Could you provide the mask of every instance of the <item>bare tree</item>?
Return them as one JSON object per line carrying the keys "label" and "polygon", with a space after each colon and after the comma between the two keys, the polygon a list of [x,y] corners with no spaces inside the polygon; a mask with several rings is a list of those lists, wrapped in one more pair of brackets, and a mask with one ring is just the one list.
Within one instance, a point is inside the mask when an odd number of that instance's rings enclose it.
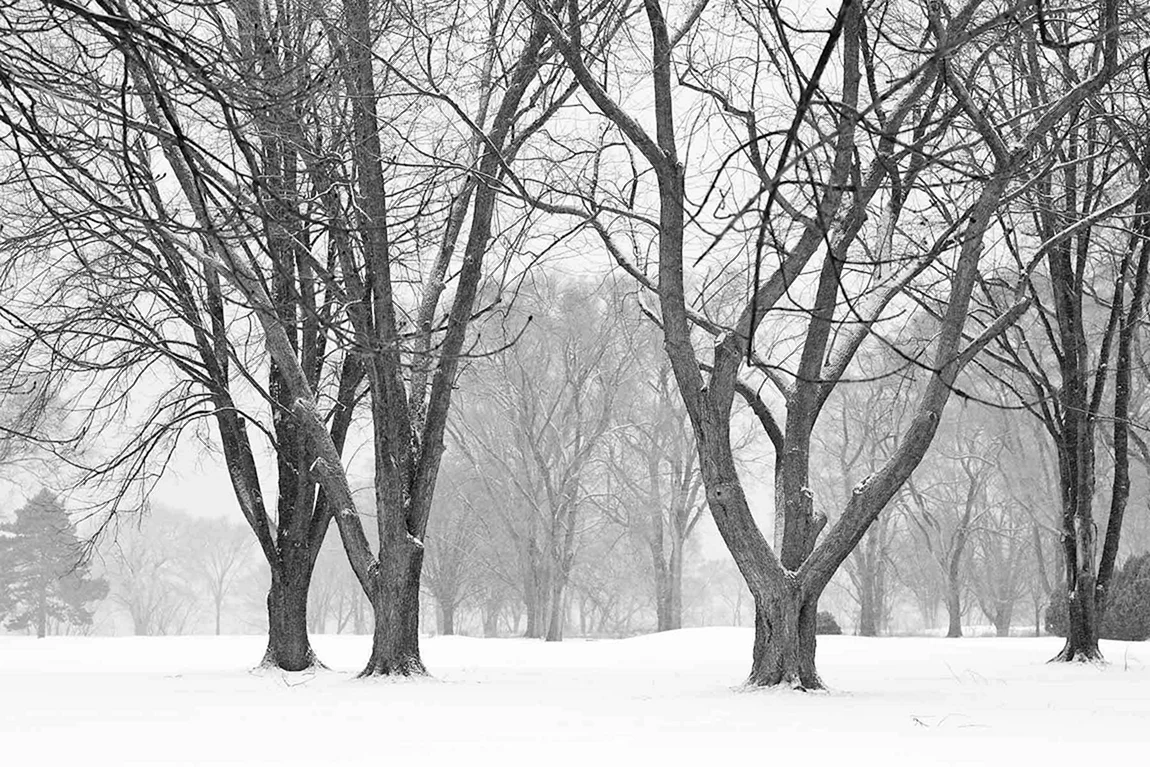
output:
{"label": "bare tree", "polygon": [[650,574],[647,567],[649,556],[647,542],[634,535],[626,528],[604,524],[596,527],[585,536],[581,554],[574,567],[568,599],[572,612],[578,611],[578,629],[582,636],[628,636],[649,629],[653,610],[654,595],[650,586]]}
{"label": "bare tree", "polygon": [[534,296],[524,291],[518,299],[519,312],[530,312],[531,324],[510,350],[492,360],[471,386],[475,392],[458,424],[457,442],[467,455],[517,551],[527,614],[526,636],[545,636],[548,641],[561,641],[566,613],[565,593],[575,562],[581,532],[592,522],[593,498],[602,487],[596,478],[612,432],[617,426],[618,406],[633,373],[633,346],[628,342],[626,322],[613,305],[616,295],[597,295],[592,284],[544,284]]}
{"label": "bare tree", "polygon": [[946,585],[945,600],[949,618],[947,637],[962,637],[963,596],[970,583],[971,551],[969,547],[988,510],[988,486],[997,474],[1002,442],[988,439],[985,429],[977,422],[967,425],[971,413],[964,413],[965,417],[954,424],[941,439],[936,440],[936,457],[930,462],[926,476],[907,481],[905,492],[899,498],[911,523],[942,574]]}
{"label": "bare tree", "polygon": [[187,532],[193,521],[184,514],[173,509],[159,507],[151,510],[144,516],[124,526],[106,548],[105,557],[111,600],[119,605],[131,620],[135,635],[163,635],[184,633],[193,623],[200,608],[192,579],[192,561]]}
{"label": "bare tree", "polygon": [[[913,377],[883,375],[893,365],[889,355],[864,353],[856,361],[856,372],[865,381],[852,386],[840,387],[828,400],[826,418],[828,428],[812,436],[814,445],[822,452],[813,456],[812,478],[817,500],[837,493],[847,497],[861,478],[874,473],[891,457],[899,431],[905,428],[913,387]],[[895,514],[879,516],[844,564],[847,591],[858,606],[858,635],[875,637],[885,629],[893,604],[896,581],[892,576],[892,559],[900,521]],[[837,511],[824,502],[819,511],[831,518]]]}
{"label": "bare tree", "polygon": [[237,581],[244,577],[246,569],[251,565],[252,539],[249,530],[220,518],[193,520],[187,533],[191,546],[191,568],[194,578],[207,592],[213,609],[215,635],[221,634],[221,618],[225,602]]}
{"label": "bare tree", "polygon": [[686,414],[675,390],[670,369],[665,361],[651,360],[658,353],[653,344],[643,343],[642,366],[653,374],[633,394],[615,449],[610,452],[609,467],[621,490],[619,515],[629,528],[636,530],[646,543],[652,566],[658,631],[681,629],[683,610],[683,569],[687,540],[706,511],[702,491],[702,480]]}
{"label": "bare tree", "polygon": [[[1061,116],[1057,132],[1039,137],[1037,147],[1048,160],[1035,170],[1023,196],[1003,214],[1007,245],[1039,314],[1035,320],[1000,338],[995,361],[1020,373],[1017,383],[1001,375],[1048,433],[1057,455],[1062,557],[1071,628],[1056,661],[1099,660],[1098,629],[1107,590],[1112,580],[1130,488],[1129,463],[1133,355],[1146,296],[1150,222],[1150,146],[1143,139],[1146,111],[1144,72],[1122,68],[1122,57],[1142,55],[1146,37],[1144,10],[1106,1],[1088,4],[1074,13],[1090,19],[1096,31],[1080,37],[1081,29],[1050,24],[1040,7],[1027,25],[1029,33],[989,76],[983,133],[1004,116],[1046,106],[1058,91],[1085,87],[1080,72],[1087,67],[1114,79],[1115,87],[1086,99]],[[1112,425],[1114,468],[1106,527],[1099,552],[1093,503],[1098,482],[1098,424],[1105,416]],[[989,305],[1001,304],[1000,291],[990,284],[983,288]],[[1114,399],[1106,403],[1111,379]],[[1018,87],[995,87],[1008,80]]]}
{"label": "bare tree", "polygon": [[[151,317],[128,312],[129,349],[155,349],[183,375],[161,403],[142,446],[127,453],[137,476],[150,475],[156,435],[169,436],[196,416],[214,417],[239,504],[271,567],[268,661],[293,670],[316,663],[306,635],[307,589],[328,523],[335,518],[355,573],[375,609],[375,643],[365,674],[424,673],[418,650],[418,602],[422,544],[440,460],[444,425],[493,235],[496,202],[519,151],[569,95],[541,29],[516,5],[444,4],[421,10],[393,3],[385,14],[363,0],[338,4],[232,2],[158,14],[149,5],[101,0],[92,8],[54,0],[26,1],[26,36],[5,39],[30,66],[4,72],[9,145],[36,209],[44,207],[47,186],[50,218],[96,285],[114,285],[118,262],[93,275],[94,249],[137,266],[141,282],[116,292],[117,307],[175,281],[165,307],[187,326],[173,338],[162,335]],[[258,369],[230,366],[250,352],[232,337],[257,326],[265,357],[270,429],[278,463],[276,510],[266,508],[243,409],[232,391],[233,375],[254,386]],[[341,454],[363,383],[369,395],[379,553],[373,553],[356,512]],[[445,54],[436,42],[449,38],[472,41]],[[107,302],[84,305],[103,323]],[[54,83],[67,80],[83,86],[63,94]],[[112,404],[123,406],[128,396],[120,389]],[[57,111],[32,108],[45,100]]]}
{"label": "bare tree", "polygon": [[[156,15],[131,3],[101,3],[99,12],[65,3],[22,2],[22,35],[4,37],[7,65],[4,122],[26,216],[21,229],[5,243],[23,259],[26,291],[5,306],[20,364],[11,374],[41,376],[71,396],[69,405],[79,418],[71,438],[57,436],[47,444],[74,448],[95,433],[104,447],[120,437],[117,449],[102,450],[84,478],[116,480],[112,511],[123,509],[133,485],[144,495],[165,469],[181,433],[204,418],[213,419],[239,505],[271,569],[267,662],[295,671],[316,662],[306,635],[306,596],[314,560],[330,517],[310,472],[281,372],[282,360],[269,364],[251,335],[252,304],[228,277],[237,269],[254,282],[311,383],[330,397],[330,438],[342,448],[362,370],[328,335],[344,298],[337,284],[314,279],[334,268],[306,258],[301,245],[323,235],[296,171],[301,147],[286,153],[271,112],[309,104],[321,113],[322,95],[312,91],[289,98],[273,91],[284,82],[267,71],[278,57],[291,58],[290,43],[253,53],[261,18],[250,3],[233,2],[199,18],[201,34],[218,33],[217,46],[179,26],[179,14]],[[274,443],[278,490],[274,509],[265,500],[250,426]],[[165,387],[138,385],[154,369],[164,370]],[[66,93],[54,88],[58,77],[78,84]],[[250,124],[262,143],[254,148],[246,134]],[[270,425],[258,419],[260,407],[267,407]],[[237,152],[215,153],[230,142]],[[46,263],[48,279],[37,279]]]}
{"label": "bare tree", "polygon": [[455,616],[459,607],[478,593],[481,588],[479,573],[482,567],[479,558],[482,554],[480,524],[472,499],[482,492],[460,460],[453,465],[449,464],[441,471],[441,488],[437,495],[437,506],[428,529],[424,585],[428,593],[434,598],[437,609],[437,633],[447,635],[455,634]]}
{"label": "bare tree", "polygon": [[[1004,134],[987,116],[983,95],[969,89],[989,62],[979,46],[1034,34],[1033,27],[1014,22],[1022,7],[997,16],[975,1],[953,10],[931,2],[920,9],[844,2],[822,39],[819,59],[808,73],[793,58],[769,56],[769,51],[792,51],[794,28],[776,6],[697,4],[673,21],[658,0],[643,1],[646,30],[627,39],[648,41],[649,78],[651,113],[643,116],[613,95],[611,75],[624,75],[588,56],[584,43],[618,10],[586,11],[570,3],[561,10],[537,1],[531,5],[592,104],[640,156],[657,182],[658,204],[654,215],[639,214],[630,199],[582,203],[601,194],[593,175],[573,206],[541,202],[545,209],[579,216],[603,238],[606,249],[657,296],[667,352],[696,437],[709,508],[756,601],[756,630],[750,684],[820,687],[814,660],[816,603],[826,584],[926,453],[959,373],[979,351],[1028,308],[1025,296],[985,320],[974,339],[964,335],[986,236],[1008,194],[1061,120],[1103,88],[1126,63],[1108,55],[1086,78],[1053,94],[1024,124]],[[821,536],[826,518],[815,513],[809,481],[810,438],[823,405],[867,336],[885,329],[884,313],[909,283],[934,268],[946,271],[935,300],[937,333],[924,366],[928,375],[913,416],[887,463],[853,487],[836,522]],[[776,547],[770,546],[751,514],[730,448],[730,412],[736,393],[749,400],[776,449]],[[751,252],[750,294],[735,318],[724,324],[694,309],[699,299],[689,294],[685,263]],[[691,90],[716,108],[716,117],[739,130],[738,142],[711,166],[691,167],[679,148],[685,125],[677,118],[677,94]],[[651,280],[614,240],[608,217],[613,210],[630,231],[647,226],[658,232],[658,280]],[[794,68],[795,109],[781,120],[756,108],[758,90],[788,85]],[[777,353],[792,350],[797,362],[787,371],[760,359],[755,339],[769,317]],[[727,67],[734,30],[749,30],[741,53],[762,65]],[[736,184],[722,174],[699,179],[707,168],[739,162],[752,182]],[[904,219],[911,194],[936,203],[920,226]],[[710,36],[692,34],[707,24],[725,30],[718,52],[699,49]],[[693,325],[711,333],[714,347],[701,360],[692,337]],[[796,314],[805,317],[805,327],[781,343]],[[899,16],[898,26],[870,24],[885,12]],[[739,376],[743,370],[758,371],[761,383],[750,384]],[[863,226],[868,218],[886,223],[879,232]],[[941,185],[949,190],[945,200],[929,191]],[[1102,18],[1102,38],[1114,36]],[[827,66],[837,48],[840,65]]]}
{"label": "bare tree", "polygon": [[1033,571],[1033,552],[1028,521],[1016,508],[1002,503],[1001,499],[996,499],[983,516],[975,534],[974,565],[972,569],[973,593],[982,611],[994,624],[997,636],[1008,637],[1018,602],[1030,588],[1037,588],[1037,583],[1028,580],[1028,576],[1037,576]]}

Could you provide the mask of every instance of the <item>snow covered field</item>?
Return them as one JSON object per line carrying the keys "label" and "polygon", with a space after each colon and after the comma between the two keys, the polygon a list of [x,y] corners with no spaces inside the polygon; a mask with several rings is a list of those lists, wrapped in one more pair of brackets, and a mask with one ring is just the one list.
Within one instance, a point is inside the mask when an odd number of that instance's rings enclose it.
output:
{"label": "snow covered field", "polygon": [[332,670],[309,675],[250,671],[264,649],[259,637],[49,638],[0,637],[0,761],[6,765],[166,764],[393,765],[407,764],[516,765],[721,764],[777,765],[794,756],[809,764],[989,764],[1066,765],[1120,757],[1143,764],[1150,744],[1150,644],[1103,643],[1109,667],[1046,665],[1061,644],[1059,639],[820,638],[820,670],[833,691],[826,694],[739,690],[749,659],[751,632],[713,627],[621,640],[545,642],[444,637],[424,640],[424,656],[436,679],[394,682],[354,680],[370,649],[367,637],[317,636],[314,645]]}

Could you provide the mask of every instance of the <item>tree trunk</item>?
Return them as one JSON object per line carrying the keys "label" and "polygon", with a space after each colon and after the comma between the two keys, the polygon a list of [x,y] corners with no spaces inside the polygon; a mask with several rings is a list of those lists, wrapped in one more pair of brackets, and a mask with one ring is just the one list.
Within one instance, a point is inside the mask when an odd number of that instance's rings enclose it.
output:
{"label": "tree trunk", "polygon": [[1009,637],[1013,611],[1013,604],[1008,601],[999,604],[996,608],[994,621],[996,630],[996,636],[1001,637]]}
{"label": "tree trunk", "polygon": [[[1093,484],[1088,470],[1092,468],[1093,454],[1088,452],[1084,446],[1060,446],[1060,472],[1063,488],[1063,547],[1068,605],[1068,624],[1066,641],[1063,648],[1052,660],[1058,662],[1083,661],[1097,661],[1102,659],[1098,641],[1099,617],[1096,599],[1095,550],[1094,527],[1091,515]],[[1079,464],[1088,464],[1083,469]]]}
{"label": "tree trunk", "polygon": [[[530,583],[525,590],[524,595],[524,608],[526,615],[526,627],[524,633],[524,638],[537,638],[542,636],[538,626],[538,610],[536,606],[536,595],[532,587]],[[516,614],[516,626],[518,626],[518,614]]]}
{"label": "tree trunk", "polygon": [[221,623],[222,599],[215,599],[215,636],[221,636]]}
{"label": "tree trunk", "polygon": [[657,622],[657,632],[668,631],[671,627],[671,607],[670,578],[663,557],[661,541],[658,546],[652,546],[652,553],[654,561],[655,597],[655,602]]}
{"label": "tree trunk", "polygon": [[38,611],[36,624],[37,638],[45,638],[47,631],[47,593],[45,588],[40,591],[38,603]]}
{"label": "tree trunk", "polygon": [[667,630],[673,630],[682,629],[683,605],[683,588],[682,584],[683,572],[682,541],[677,541],[673,545],[669,566],[669,597],[667,609]]}
{"label": "tree trunk", "polygon": [[374,613],[374,636],[371,657],[361,676],[422,676],[428,673],[420,657],[419,642],[419,590],[424,549],[413,537],[404,534],[402,538],[381,545],[379,561],[380,571],[371,596]]}
{"label": "tree trunk", "polygon": [[322,666],[311,648],[307,628],[307,602],[312,570],[306,554],[300,557],[284,556],[279,567],[272,570],[272,583],[267,597],[268,617],[268,644],[261,666],[278,668],[288,671],[298,671]]}
{"label": "tree trunk", "polygon": [[948,625],[947,638],[959,638],[963,637],[961,619],[961,588],[956,578],[948,577],[946,603],[948,614]]}
{"label": "tree trunk", "polygon": [[437,633],[440,635],[454,635],[454,621],[455,605],[445,600],[438,602],[437,621]]}
{"label": "tree trunk", "polygon": [[562,641],[566,612],[563,596],[563,580],[560,576],[553,580],[550,602],[550,612],[545,642],[557,642]]}
{"label": "tree trunk", "polygon": [[485,613],[483,621],[483,636],[487,638],[498,637],[498,624],[499,612],[496,608]]}
{"label": "tree trunk", "polygon": [[802,601],[797,583],[792,579],[788,579],[787,587],[779,593],[755,595],[755,632],[752,667],[747,683],[750,687],[783,685],[802,690],[815,690],[824,688],[815,668],[817,597]]}
{"label": "tree trunk", "polygon": [[367,633],[367,625],[365,617],[364,604],[364,597],[361,592],[357,592],[354,597],[352,621],[352,632],[357,635],[362,635]]}
{"label": "tree trunk", "polygon": [[874,637],[878,635],[876,612],[876,601],[871,574],[864,569],[860,574],[859,596],[860,610],[858,635],[865,637]]}
{"label": "tree trunk", "polygon": [[1068,627],[1066,641],[1063,648],[1052,660],[1058,662],[1081,661],[1098,661],[1102,659],[1098,641],[1098,620],[1093,572],[1080,572],[1076,586],[1068,595]]}
{"label": "tree trunk", "polygon": [[527,571],[524,580],[524,605],[526,616],[526,626],[524,634],[526,638],[543,638],[547,606],[546,587],[546,575],[543,571],[538,555],[533,551],[529,554]]}
{"label": "tree trunk", "polygon": [[483,633],[484,637],[495,637],[499,635],[498,626],[498,621],[502,605],[502,600],[489,598],[484,602],[482,611]]}

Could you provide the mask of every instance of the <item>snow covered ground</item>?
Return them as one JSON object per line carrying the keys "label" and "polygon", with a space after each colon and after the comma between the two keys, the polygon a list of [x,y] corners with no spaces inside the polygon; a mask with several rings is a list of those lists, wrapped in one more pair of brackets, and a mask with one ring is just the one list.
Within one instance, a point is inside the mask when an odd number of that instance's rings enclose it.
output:
{"label": "snow covered ground", "polygon": [[749,662],[751,635],[748,629],[709,628],[621,640],[545,642],[444,637],[425,640],[423,653],[435,679],[399,682],[354,680],[370,649],[367,637],[318,636],[314,646],[332,670],[308,675],[250,671],[264,649],[259,637],[49,638],[0,637],[0,762],[6,765],[173,764],[378,765],[610,765],[625,764],[780,765],[797,756],[804,764],[901,765],[977,764],[1078,765],[1121,758],[1144,764],[1150,742],[1150,643],[1104,643],[1108,667],[1045,665],[1060,646],[1059,639],[820,638],[819,661],[830,694],[739,690]]}

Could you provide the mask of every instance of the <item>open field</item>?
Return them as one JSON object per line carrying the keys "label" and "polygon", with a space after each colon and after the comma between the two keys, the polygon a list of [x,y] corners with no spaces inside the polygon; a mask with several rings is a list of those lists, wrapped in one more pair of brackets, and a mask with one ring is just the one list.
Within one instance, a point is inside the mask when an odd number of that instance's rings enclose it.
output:
{"label": "open field", "polygon": [[49,638],[0,637],[0,744],[6,765],[154,764],[400,764],[408,756],[418,764],[587,764],[598,767],[641,758],[636,764],[679,764],[719,757],[771,765],[790,755],[809,757],[810,764],[1070,764],[1076,759],[1145,758],[1150,740],[1150,643],[1103,643],[1109,666],[1052,666],[1042,662],[1060,647],[1060,639],[821,638],[821,672],[833,691],[825,694],[739,690],[739,684],[749,663],[750,630],[709,628],[627,639],[547,644],[532,640],[441,637],[424,641],[424,656],[436,679],[415,681],[357,681],[353,677],[370,649],[368,637],[317,636],[314,644],[331,671],[295,674],[250,670],[263,651],[259,637]]}

